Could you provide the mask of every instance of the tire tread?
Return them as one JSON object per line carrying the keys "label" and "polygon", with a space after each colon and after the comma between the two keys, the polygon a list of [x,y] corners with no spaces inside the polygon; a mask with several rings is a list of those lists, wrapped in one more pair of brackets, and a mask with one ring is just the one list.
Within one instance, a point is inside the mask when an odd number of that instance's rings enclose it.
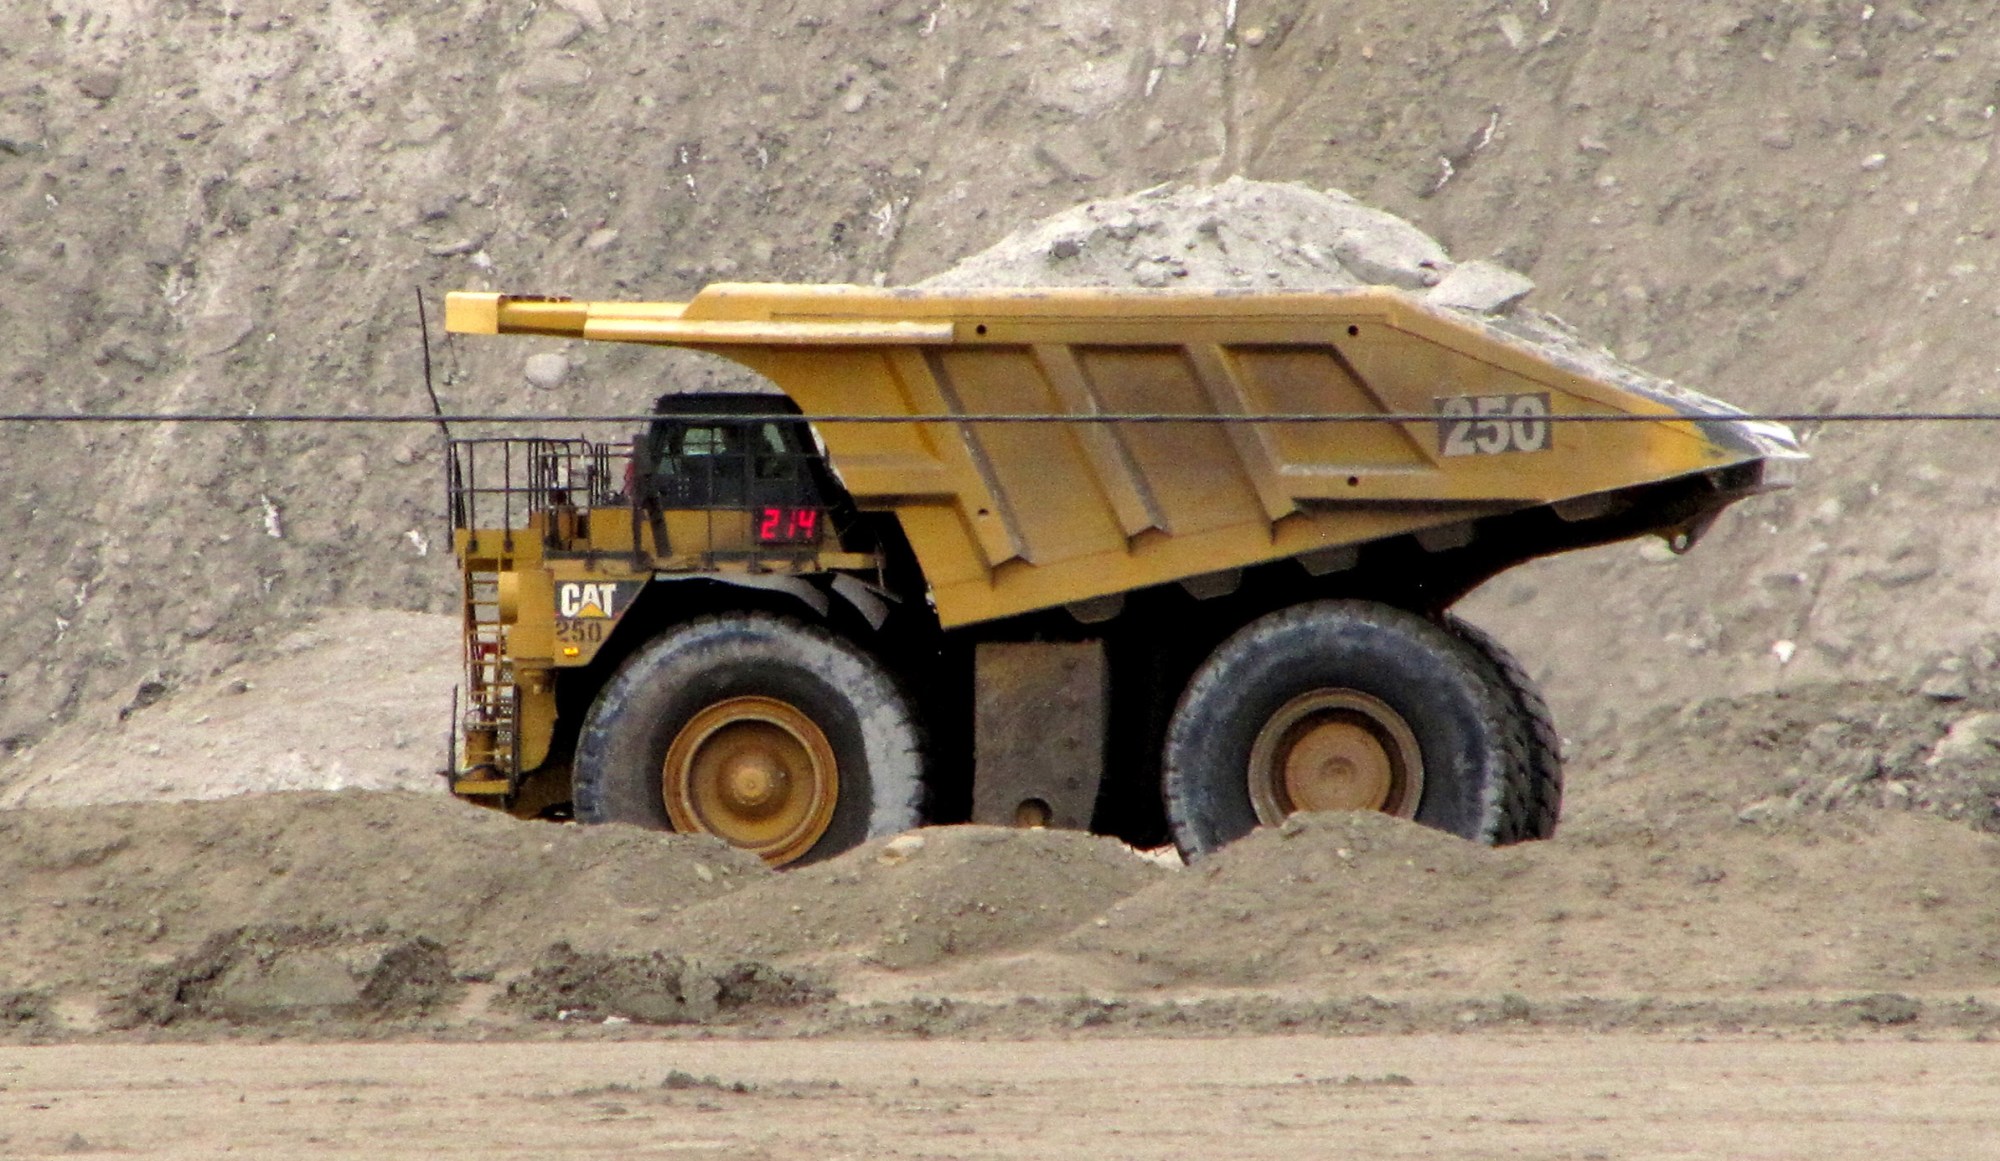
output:
{"label": "tire tread", "polygon": [[1562,742],[1551,713],[1536,684],[1519,660],[1490,634],[1454,615],[1446,616],[1445,626],[1484,658],[1511,703],[1516,707],[1507,745],[1511,753],[1496,831],[1491,840],[1496,846],[1553,837],[1560,817],[1563,789]]}

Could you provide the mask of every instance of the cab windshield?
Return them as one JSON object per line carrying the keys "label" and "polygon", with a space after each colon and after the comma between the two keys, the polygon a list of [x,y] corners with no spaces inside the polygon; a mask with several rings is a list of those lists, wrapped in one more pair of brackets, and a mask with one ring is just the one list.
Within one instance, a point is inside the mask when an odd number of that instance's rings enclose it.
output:
{"label": "cab windshield", "polygon": [[654,424],[650,440],[656,492],[664,506],[683,508],[749,508],[770,505],[815,506],[819,501],[809,464],[814,453],[806,448],[804,425],[778,422],[712,423],[689,424],[667,419]]}

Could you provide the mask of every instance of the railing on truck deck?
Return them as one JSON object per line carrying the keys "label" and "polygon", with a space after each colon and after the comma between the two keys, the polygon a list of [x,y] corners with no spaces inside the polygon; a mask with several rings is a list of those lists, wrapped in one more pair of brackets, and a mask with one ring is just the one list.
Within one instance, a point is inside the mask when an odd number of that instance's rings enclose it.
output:
{"label": "railing on truck deck", "polygon": [[[589,514],[613,509],[654,530],[653,556],[691,555],[704,565],[723,560],[757,563],[766,556],[794,556],[800,547],[835,540],[834,530],[825,526],[829,490],[819,454],[754,444],[766,423],[677,425],[667,437],[674,445],[656,452],[657,436],[641,436],[627,446],[586,440],[502,437],[452,440],[449,447],[448,506],[454,530],[503,533],[503,553],[514,553],[513,534],[539,526],[544,552],[590,551]],[[693,544],[666,544],[664,513],[701,512],[709,518]],[[742,514],[749,534],[736,543],[717,518],[726,513]]]}
{"label": "railing on truck deck", "polygon": [[630,450],[581,439],[490,437],[449,440],[447,486],[448,507],[454,530],[498,530],[510,532],[526,529],[535,515],[552,509],[624,506]]}

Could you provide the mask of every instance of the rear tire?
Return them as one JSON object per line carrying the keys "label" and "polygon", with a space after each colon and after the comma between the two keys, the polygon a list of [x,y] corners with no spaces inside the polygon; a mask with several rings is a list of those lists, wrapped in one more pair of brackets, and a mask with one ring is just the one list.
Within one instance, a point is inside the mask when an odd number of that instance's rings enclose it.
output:
{"label": "rear tire", "polygon": [[[1387,774],[1376,779],[1383,792],[1376,806],[1473,841],[1493,844],[1540,836],[1553,827],[1551,785],[1559,790],[1559,757],[1537,729],[1547,717],[1524,674],[1510,675],[1484,634],[1455,622],[1449,628],[1405,610],[1365,601],[1318,601],[1260,617],[1224,642],[1195,673],[1170,722],[1164,757],[1164,791],[1176,843],[1187,858],[1202,856],[1246,834],[1271,813],[1272,783],[1295,777],[1292,765],[1279,777],[1256,764],[1271,761],[1273,731],[1297,719],[1301,709],[1324,705],[1317,739],[1337,763],[1367,752],[1347,738],[1378,735]],[[1397,773],[1414,745],[1416,772]],[[1295,749],[1309,766],[1316,753],[1303,741]],[[1412,783],[1419,797],[1413,806],[1402,796]]]}
{"label": "rear tire", "polygon": [[1527,724],[1525,761],[1510,765],[1511,776],[1503,794],[1501,827],[1494,841],[1496,845],[1548,839],[1554,836],[1560,816],[1563,791],[1562,740],[1537,685],[1518,660],[1489,634],[1455,616],[1447,616],[1444,626],[1485,656],[1514,700],[1516,711]]}
{"label": "rear tire", "polygon": [[[587,823],[622,822],[654,829],[707,831],[778,864],[823,860],[874,838],[907,830],[920,822],[922,761],[919,731],[907,700],[881,665],[854,645],[824,630],[776,615],[753,613],[703,618],[668,631],[632,655],[598,694],[582,725],[572,776],[576,817]],[[752,801],[726,797],[747,780]],[[779,835],[760,832],[774,814]]]}

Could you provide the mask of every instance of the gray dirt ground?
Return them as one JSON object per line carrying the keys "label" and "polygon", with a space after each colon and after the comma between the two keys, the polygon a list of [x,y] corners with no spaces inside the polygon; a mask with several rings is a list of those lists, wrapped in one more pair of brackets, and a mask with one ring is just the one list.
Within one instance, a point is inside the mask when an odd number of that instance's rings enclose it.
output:
{"label": "gray dirt ground", "polygon": [[[899,857],[876,847],[782,878],[693,840],[514,824],[441,799],[433,785],[455,655],[436,434],[428,428],[0,428],[0,491],[15,519],[0,578],[0,782],[0,912],[0,1035],[17,1039],[246,1035],[646,1035],[659,1018],[755,1033],[1008,1036],[1044,1032],[1754,1027],[1984,1036],[1997,1022],[1993,749],[2000,736],[1991,456],[1983,427],[1806,425],[1815,460],[1801,488],[1732,511],[1690,557],[1623,545],[1521,569],[1474,596],[1466,611],[1530,662],[1573,744],[1569,823],[1556,843],[1494,854],[1375,820],[1310,820],[1183,871],[1084,836],[938,832]],[[1026,224],[1090,199],[1236,176],[1344,191],[1413,222],[1457,258],[1519,269],[1538,286],[1521,309],[1557,313],[1628,361],[1743,406],[1797,410],[1990,407],[1994,372],[1993,40],[1971,6],[1753,2],[1202,3],[1010,5],[573,0],[50,3],[0,6],[0,388],[10,409],[394,410],[423,406],[412,298],[458,287],[668,298],[723,278],[915,283]],[[441,345],[438,385],[449,407],[625,410],[714,373],[692,361],[532,342]],[[1334,273],[1301,240],[1220,274]],[[343,786],[364,790],[177,804],[81,804]],[[1115,276],[1172,285],[1175,263],[1121,251]],[[527,384],[526,358],[565,355],[553,389]]]}

